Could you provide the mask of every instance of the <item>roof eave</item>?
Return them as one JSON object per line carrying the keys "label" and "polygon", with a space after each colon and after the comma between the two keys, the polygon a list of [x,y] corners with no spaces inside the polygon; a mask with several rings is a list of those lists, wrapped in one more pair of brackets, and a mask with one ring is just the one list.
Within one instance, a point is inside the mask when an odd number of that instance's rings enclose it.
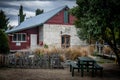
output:
{"label": "roof eave", "polygon": [[16,33],[16,32],[28,29],[37,27],[43,25],[43,23],[36,25],[26,28],[23,28],[18,30],[10,31],[6,32],[7,34]]}

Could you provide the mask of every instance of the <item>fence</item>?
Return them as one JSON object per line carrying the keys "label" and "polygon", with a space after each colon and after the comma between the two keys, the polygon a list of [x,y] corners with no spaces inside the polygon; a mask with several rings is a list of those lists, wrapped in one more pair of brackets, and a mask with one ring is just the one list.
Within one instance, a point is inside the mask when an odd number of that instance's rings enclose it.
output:
{"label": "fence", "polygon": [[30,54],[28,53],[24,54],[20,53],[23,55],[17,56],[14,54],[10,54],[5,56],[1,55],[0,56],[0,65],[4,65],[3,64],[8,67],[13,68],[63,68],[61,64],[60,58],[59,54],[55,54],[47,55],[48,54],[40,55]]}

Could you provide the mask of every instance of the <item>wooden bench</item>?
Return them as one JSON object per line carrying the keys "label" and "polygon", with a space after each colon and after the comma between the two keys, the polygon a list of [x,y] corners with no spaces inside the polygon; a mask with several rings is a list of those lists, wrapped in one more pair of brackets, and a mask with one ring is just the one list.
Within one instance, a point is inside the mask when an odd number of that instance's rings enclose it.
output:
{"label": "wooden bench", "polygon": [[100,71],[100,75],[103,76],[103,67],[99,65],[96,63],[94,64],[95,72],[96,74],[98,70]]}
{"label": "wooden bench", "polygon": [[[78,66],[77,63],[76,63],[73,61],[71,61],[70,64],[70,72],[72,72],[72,76],[74,76],[74,70],[77,69],[78,71],[78,73],[81,68],[81,66]],[[87,69],[85,68],[87,67],[83,66],[84,69]]]}
{"label": "wooden bench", "polygon": [[70,72],[72,72],[72,76],[74,76],[74,70],[77,69],[79,73],[80,66],[79,68],[77,64],[78,63],[76,63],[72,61],[70,63]]}

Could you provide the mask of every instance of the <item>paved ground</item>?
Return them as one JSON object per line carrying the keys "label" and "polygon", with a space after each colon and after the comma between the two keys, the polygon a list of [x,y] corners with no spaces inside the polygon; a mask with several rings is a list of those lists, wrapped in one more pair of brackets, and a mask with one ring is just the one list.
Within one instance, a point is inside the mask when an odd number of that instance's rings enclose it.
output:
{"label": "paved ground", "polygon": [[120,69],[116,64],[109,63],[101,65],[104,67],[104,73],[102,78],[101,78],[98,73],[97,76],[93,78],[90,73],[86,73],[84,77],[82,77],[81,78],[80,73],[77,72],[76,70],[75,75],[76,76],[72,77],[70,71],[69,73],[69,68],[61,69],[18,69],[6,68],[8,69],[4,68],[0,69],[0,80],[120,80]]}

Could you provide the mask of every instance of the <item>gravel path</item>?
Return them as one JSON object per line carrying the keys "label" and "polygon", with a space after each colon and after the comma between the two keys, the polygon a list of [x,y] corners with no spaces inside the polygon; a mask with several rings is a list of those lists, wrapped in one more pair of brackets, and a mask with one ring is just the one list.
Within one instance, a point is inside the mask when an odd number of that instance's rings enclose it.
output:
{"label": "gravel path", "polygon": [[70,68],[60,69],[18,69],[6,68],[8,69],[4,68],[0,69],[0,80],[120,80],[120,68],[117,68],[119,67],[115,64],[110,64],[112,63],[108,64],[103,64],[102,66],[104,67],[104,71],[102,79],[99,75],[98,73],[97,76],[93,78],[90,73],[85,73],[84,77],[82,77],[81,78],[80,73],[77,72],[76,70],[75,75],[76,76],[72,77],[70,72],[69,69]]}

